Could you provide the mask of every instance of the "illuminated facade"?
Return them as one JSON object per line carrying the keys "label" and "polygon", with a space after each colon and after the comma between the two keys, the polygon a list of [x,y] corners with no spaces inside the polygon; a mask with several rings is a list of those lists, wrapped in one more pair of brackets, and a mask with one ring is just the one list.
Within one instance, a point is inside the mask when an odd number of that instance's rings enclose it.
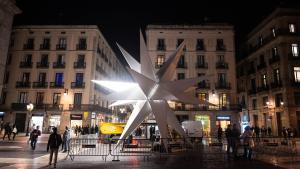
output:
{"label": "illuminated facade", "polygon": [[[109,92],[105,89],[95,85],[91,81],[92,79],[127,80],[128,76],[126,72],[100,31],[97,26],[72,25],[66,26],[62,25],[58,26],[49,25],[45,26],[37,26],[18,26],[13,28],[11,40],[15,43],[9,47],[9,56],[7,66],[6,77],[4,81],[6,86],[4,90],[6,97],[3,101],[1,107],[5,112],[4,120],[16,124],[21,132],[25,130],[24,123],[31,118],[31,126],[33,124],[42,126],[43,132],[47,132],[52,126],[59,126],[61,131],[67,126],[84,125],[95,125],[99,116],[102,120],[106,114],[111,114],[112,110],[108,108],[109,102],[103,98]],[[31,102],[35,105],[31,116],[26,109],[26,105]]]}
{"label": "illuminated facade", "polygon": [[232,25],[222,24],[209,24],[205,25],[196,25],[192,26],[182,25],[148,25],[146,29],[146,38],[148,50],[153,65],[157,71],[164,63],[167,59],[166,57],[171,53],[184,41],[186,45],[180,58],[173,79],[176,80],[199,77],[205,75],[209,77],[205,80],[200,80],[195,90],[191,90],[192,94],[200,100],[204,100],[216,105],[212,106],[207,104],[193,105],[185,104],[177,102],[169,102],[169,104],[175,111],[180,123],[184,120],[200,120],[204,125],[204,130],[207,135],[214,135],[219,124],[224,129],[227,124],[232,123],[238,123],[238,114],[239,108],[236,104],[235,50],[234,41],[234,31]]}
{"label": "illuminated facade", "polygon": [[273,135],[280,135],[283,127],[289,128],[290,127],[300,130],[300,91],[299,87],[300,75],[300,61],[299,46],[300,14],[299,10],[278,8],[266,18],[248,34],[248,38],[244,48],[246,52],[242,57],[245,57],[237,64],[238,92],[238,100],[246,109],[249,113],[250,121],[251,126],[265,127],[266,128],[271,127]]}

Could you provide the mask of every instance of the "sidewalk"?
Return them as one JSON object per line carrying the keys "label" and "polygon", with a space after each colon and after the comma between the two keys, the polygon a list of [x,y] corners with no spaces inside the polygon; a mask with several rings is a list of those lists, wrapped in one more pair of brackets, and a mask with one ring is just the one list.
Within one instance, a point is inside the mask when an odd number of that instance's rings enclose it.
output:
{"label": "sidewalk", "polygon": [[[0,135],[0,143],[2,142],[12,142],[27,143],[27,142],[29,138],[29,136],[26,136],[26,133],[21,133],[17,134],[14,141],[12,139],[12,135],[10,136],[11,140],[11,141],[8,140],[7,136],[6,136],[4,141],[3,141],[2,137],[3,139],[3,135]],[[38,143],[47,143],[48,141],[49,135],[51,134],[40,134],[42,135],[38,137]]]}

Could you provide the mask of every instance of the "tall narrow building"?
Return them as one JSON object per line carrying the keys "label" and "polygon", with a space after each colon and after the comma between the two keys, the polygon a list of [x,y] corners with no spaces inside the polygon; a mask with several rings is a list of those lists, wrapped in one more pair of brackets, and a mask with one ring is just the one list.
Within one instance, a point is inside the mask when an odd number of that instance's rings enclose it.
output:
{"label": "tall narrow building", "polygon": [[234,34],[233,26],[226,24],[207,24],[205,25],[147,25],[146,32],[147,44],[152,63],[157,70],[163,65],[169,54],[173,51],[184,41],[186,45],[184,49],[184,53],[179,60],[173,80],[178,80],[188,78],[193,78],[206,75],[208,79],[199,82],[192,94],[200,100],[206,100],[216,106],[202,105],[185,105],[181,103],[169,101],[169,104],[174,110],[180,122],[187,120],[192,120],[201,121],[204,126],[205,135],[214,135],[219,125],[224,129],[231,123],[238,123],[238,107],[236,104],[236,78]]}
{"label": "tall narrow building", "polygon": [[[43,26],[35,25],[36,26],[29,25],[27,26],[17,26],[13,28],[11,41],[15,42],[9,48],[6,74],[4,82],[5,86],[4,91],[5,96],[2,102],[1,108],[5,111],[4,121],[16,124],[19,132],[26,131],[27,127],[35,126],[39,125],[43,132],[48,132],[53,127],[59,127],[62,131],[65,126],[74,127],[76,126],[95,125],[104,118],[111,118],[111,109],[108,108],[109,102],[102,97],[110,91],[90,82],[94,79],[101,80],[123,80],[128,77],[124,68],[107,42],[100,31],[97,26],[73,25],[47,25]],[[32,103],[34,107],[32,111],[27,109],[28,103]]]}

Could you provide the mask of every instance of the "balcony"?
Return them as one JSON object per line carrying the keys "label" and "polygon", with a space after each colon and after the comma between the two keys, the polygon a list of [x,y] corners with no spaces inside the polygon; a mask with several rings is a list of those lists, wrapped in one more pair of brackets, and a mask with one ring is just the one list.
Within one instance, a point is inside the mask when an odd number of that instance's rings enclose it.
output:
{"label": "balcony", "polygon": [[24,44],[23,49],[26,50],[33,50],[34,48],[34,44]]}
{"label": "balcony", "polygon": [[197,89],[210,89],[210,83],[208,83],[204,81],[200,82],[199,82],[197,86]]}
{"label": "balcony", "polygon": [[183,63],[179,63],[177,64],[177,68],[181,68],[186,69],[187,67],[187,63],[185,62]]}
{"label": "balcony", "polygon": [[207,69],[208,67],[208,63],[196,63],[196,66],[194,66],[198,69]]}
{"label": "balcony", "polygon": [[219,69],[228,69],[228,63],[221,61],[222,62],[217,62],[216,64],[216,68]]}
{"label": "balcony", "polygon": [[249,91],[248,89],[248,94],[251,95],[253,95],[257,93],[256,89],[250,89]]}
{"label": "balcony", "polygon": [[27,107],[28,103],[11,103],[11,109],[17,111],[27,111]]}
{"label": "balcony", "polygon": [[295,56],[291,53],[288,54],[288,59],[292,61],[300,60],[300,54],[299,56]]}
{"label": "balcony", "polygon": [[263,62],[261,63],[257,66],[257,70],[260,70],[266,68],[266,64],[267,63]]}
{"label": "balcony", "polygon": [[31,62],[20,62],[20,63],[19,67],[22,68],[32,68],[33,63]]}
{"label": "balcony", "polygon": [[50,44],[40,44],[40,50],[49,50],[50,48]]}
{"label": "balcony", "polygon": [[225,45],[217,45],[216,47],[216,51],[226,51],[226,49]]}
{"label": "balcony", "polygon": [[64,82],[60,83],[56,82],[50,82],[50,88],[64,88]]}
{"label": "balcony", "polygon": [[271,85],[270,85],[272,89],[281,88],[282,88],[282,84],[281,79],[280,81],[276,81],[271,83]]}
{"label": "balcony", "polygon": [[220,105],[213,106],[203,105],[196,106],[189,108],[184,107],[186,106],[181,106],[175,107],[174,111],[241,111],[242,109],[242,105],[238,104],[229,104],[227,105],[222,105],[224,106]]}
{"label": "balcony", "polygon": [[65,68],[65,62],[53,62],[53,68]]}
{"label": "balcony", "polygon": [[77,44],[76,46],[76,50],[86,50],[87,48],[87,44]]}
{"label": "balcony", "polygon": [[292,80],[291,82],[291,86],[299,88],[300,86],[300,81],[298,81]]}
{"label": "balcony", "polygon": [[269,91],[269,86],[267,85],[263,86],[261,86],[257,88],[257,91],[258,93],[263,92]]}
{"label": "balcony", "polygon": [[63,109],[63,104],[44,104],[46,112],[47,111],[62,111]]}
{"label": "balcony", "polygon": [[272,56],[269,60],[269,64],[271,64],[276,63],[280,61],[280,56],[278,55],[274,55],[276,56]]}
{"label": "balcony", "polygon": [[159,45],[161,46],[157,46],[157,50],[160,51],[165,51],[166,50],[166,46],[164,45]]}
{"label": "balcony", "polygon": [[57,44],[56,46],[56,50],[66,50],[67,46],[67,44]]}
{"label": "balcony", "polygon": [[30,88],[31,86],[31,82],[29,82],[17,81],[16,84],[16,88]]}
{"label": "balcony", "polygon": [[85,88],[85,82],[71,82],[71,88]]}
{"label": "balcony", "polygon": [[202,45],[197,45],[196,47],[196,51],[205,51],[205,47],[203,45],[201,46]]}
{"label": "balcony", "polygon": [[254,68],[250,68],[247,73],[249,75],[256,73],[256,70]]}
{"label": "balcony", "polygon": [[155,68],[158,69],[162,67],[164,63],[158,62],[160,63],[156,62],[155,63]]}
{"label": "balcony", "polygon": [[48,86],[48,82],[33,82],[33,83],[32,87],[35,88],[47,88]]}
{"label": "balcony", "polygon": [[36,67],[39,68],[49,68],[49,62],[44,62],[46,61],[42,62],[37,62]]}
{"label": "balcony", "polygon": [[85,69],[86,67],[86,62],[74,62],[73,68],[74,67],[76,69]]}
{"label": "balcony", "polygon": [[218,89],[225,89],[230,90],[231,88],[231,87],[230,83],[226,82],[217,82],[219,83],[215,83],[215,88]]}
{"label": "balcony", "polygon": [[69,104],[69,110],[72,111],[97,111],[111,114],[112,112],[112,110],[104,107],[98,106],[100,105],[86,104]]}

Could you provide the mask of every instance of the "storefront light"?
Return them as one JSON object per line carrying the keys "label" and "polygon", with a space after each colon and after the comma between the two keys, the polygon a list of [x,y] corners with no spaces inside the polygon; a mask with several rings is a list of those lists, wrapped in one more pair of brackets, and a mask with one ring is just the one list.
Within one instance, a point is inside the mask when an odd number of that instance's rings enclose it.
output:
{"label": "storefront light", "polygon": [[64,94],[64,96],[67,96],[68,94],[68,89],[65,89]]}

